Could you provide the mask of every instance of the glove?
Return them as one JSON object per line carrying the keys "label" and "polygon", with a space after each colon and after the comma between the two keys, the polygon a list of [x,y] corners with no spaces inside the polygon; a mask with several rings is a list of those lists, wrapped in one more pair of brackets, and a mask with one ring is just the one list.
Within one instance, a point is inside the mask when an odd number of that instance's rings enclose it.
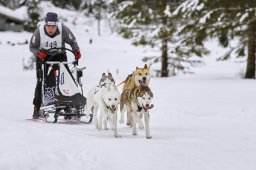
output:
{"label": "glove", "polygon": [[46,52],[42,51],[40,51],[38,55],[38,57],[42,60],[46,58],[48,54]]}
{"label": "glove", "polygon": [[75,59],[78,60],[81,58],[81,54],[80,51],[77,51],[73,54],[75,55]]}

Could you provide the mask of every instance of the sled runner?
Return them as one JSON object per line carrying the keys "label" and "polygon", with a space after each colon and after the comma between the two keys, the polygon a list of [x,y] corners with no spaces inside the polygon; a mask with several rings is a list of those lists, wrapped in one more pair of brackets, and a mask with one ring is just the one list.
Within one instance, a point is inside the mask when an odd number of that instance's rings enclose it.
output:
{"label": "sled runner", "polygon": [[42,101],[40,111],[46,118],[51,117],[50,115],[53,115],[53,123],[57,123],[59,116],[63,116],[67,120],[74,119],[80,122],[87,123],[91,123],[92,119],[92,115],[87,115],[83,112],[85,112],[86,99],[83,94],[81,78],[83,76],[82,71],[86,68],[78,68],[78,61],[68,62],[67,59],[66,52],[69,51],[74,55],[73,51],[69,49],[65,48],[54,48],[47,51],[49,57],[42,61],[41,62],[40,78],[42,82]]}

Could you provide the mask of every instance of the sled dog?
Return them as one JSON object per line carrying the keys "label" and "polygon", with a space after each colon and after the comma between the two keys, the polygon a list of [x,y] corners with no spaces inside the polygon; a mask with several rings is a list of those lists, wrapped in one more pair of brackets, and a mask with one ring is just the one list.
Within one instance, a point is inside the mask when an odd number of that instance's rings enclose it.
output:
{"label": "sled dog", "polygon": [[[136,67],[135,71],[130,75],[128,76],[124,82],[123,88],[123,92],[127,90],[133,89],[133,88],[142,86],[143,87],[148,86],[150,81],[150,73],[147,65],[145,64],[143,68],[140,68]],[[131,125],[132,121],[129,116],[129,111],[127,111],[127,125]],[[121,124],[125,122],[122,120],[119,121]]]}
{"label": "sled dog", "polygon": [[140,129],[144,128],[143,123],[141,119],[144,115],[146,134],[146,138],[148,139],[152,138],[149,127],[149,109],[152,109],[154,106],[151,102],[153,98],[153,94],[149,87],[147,86],[140,86],[136,87],[132,88],[134,89],[129,89],[122,92],[121,97],[120,109],[121,111],[121,121],[123,121],[124,115],[124,110],[127,110],[127,114],[131,117],[133,130],[132,134],[137,136],[137,130],[136,128],[137,122]]}
{"label": "sled dog", "polygon": [[150,77],[150,73],[146,64],[145,63],[144,68],[140,68],[136,67],[135,71],[130,75],[128,76],[124,82],[123,89],[123,91],[127,89],[131,89],[135,87],[142,86],[147,86],[149,85]]}
{"label": "sled dog", "polygon": [[[110,74],[109,72],[107,77],[105,73],[103,73],[99,85],[95,87],[88,92],[87,99],[87,111],[91,114],[93,114],[94,122],[95,126],[98,130],[102,130],[102,125],[104,122],[104,129],[107,129],[107,123],[113,131],[115,137],[119,137],[118,133],[117,132],[117,114],[118,106],[120,102],[120,95],[116,86],[115,83],[114,79],[111,73]],[[98,121],[98,114],[97,116],[98,108],[100,112],[99,119]]]}

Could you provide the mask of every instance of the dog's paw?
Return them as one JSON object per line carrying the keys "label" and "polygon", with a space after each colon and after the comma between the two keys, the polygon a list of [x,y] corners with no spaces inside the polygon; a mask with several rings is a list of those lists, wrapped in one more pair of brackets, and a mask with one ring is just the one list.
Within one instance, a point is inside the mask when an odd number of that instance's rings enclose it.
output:
{"label": "dog's paw", "polygon": [[144,118],[143,117],[143,114],[141,112],[139,115],[140,119]]}
{"label": "dog's paw", "polygon": [[124,123],[124,120],[119,120],[119,123],[122,124]]}
{"label": "dog's paw", "polygon": [[151,139],[153,137],[151,136],[146,136],[146,139]]}
{"label": "dog's paw", "polygon": [[114,133],[114,137],[117,138],[121,138],[121,135],[115,134]]}
{"label": "dog's paw", "polygon": [[108,130],[110,129],[106,127],[105,129],[104,127],[104,130]]}
{"label": "dog's paw", "polygon": [[144,125],[143,124],[139,124],[139,128],[142,129],[144,128]]}
{"label": "dog's paw", "polygon": [[137,132],[133,132],[132,135],[137,135]]}

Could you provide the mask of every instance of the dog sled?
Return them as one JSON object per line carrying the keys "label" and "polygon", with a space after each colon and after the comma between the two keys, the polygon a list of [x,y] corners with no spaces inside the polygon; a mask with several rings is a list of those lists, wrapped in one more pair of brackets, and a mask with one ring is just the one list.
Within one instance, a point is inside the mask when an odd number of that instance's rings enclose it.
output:
{"label": "dog sled", "polygon": [[65,118],[61,120],[69,121],[70,120],[88,124],[91,123],[93,117],[90,113],[88,116],[85,112],[86,99],[83,94],[83,91],[81,79],[84,68],[78,68],[78,61],[67,62],[67,52],[73,55],[75,54],[70,49],[64,48],[54,48],[47,51],[49,56],[43,61],[41,61],[40,68],[41,77],[40,78],[42,82],[42,100],[40,109],[40,113],[46,118],[47,122],[51,122],[56,123],[61,115]]}

